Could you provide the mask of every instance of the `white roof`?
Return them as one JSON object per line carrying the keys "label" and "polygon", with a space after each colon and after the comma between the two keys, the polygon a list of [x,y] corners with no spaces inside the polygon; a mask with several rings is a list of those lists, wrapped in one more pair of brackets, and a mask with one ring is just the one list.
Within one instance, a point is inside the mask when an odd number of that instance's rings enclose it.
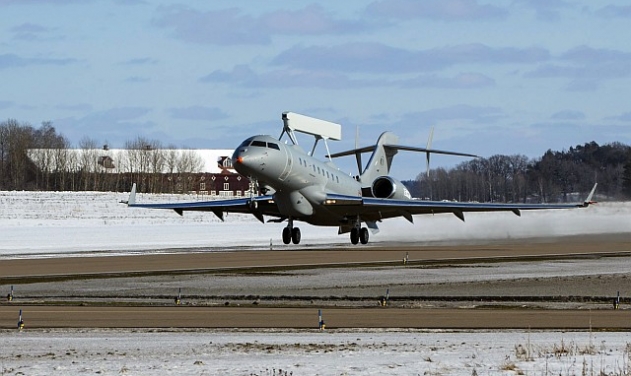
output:
{"label": "white roof", "polygon": [[[231,157],[233,153],[233,149],[161,149],[145,151],[144,150],[112,149],[29,149],[27,153],[29,158],[42,170],[55,171],[58,163],[67,165],[69,170],[80,170],[82,163],[91,163],[90,168],[103,168],[99,161],[104,157],[112,158],[114,168],[106,169],[111,172],[125,172],[130,170],[130,154],[135,153],[149,153],[156,152],[163,153],[164,158],[171,159],[181,158],[185,156],[192,156],[200,162],[201,168],[187,172],[221,173],[227,170],[232,173],[236,172],[232,166]],[[167,173],[169,169],[165,162],[163,172]],[[72,162],[61,162],[64,160],[72,160]],[[138,171],[138,167],[134,167],[133,171]],[[81,162],[86,160],[90,162]]]}

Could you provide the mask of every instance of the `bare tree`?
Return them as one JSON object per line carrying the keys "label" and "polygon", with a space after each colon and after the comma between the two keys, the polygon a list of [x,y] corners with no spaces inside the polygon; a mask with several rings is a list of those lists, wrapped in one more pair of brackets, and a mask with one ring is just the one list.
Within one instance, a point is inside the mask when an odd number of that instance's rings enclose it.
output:
{"label": "bare tree", "polygon": [[192,178],[194,173],[198,173],[202,171],[204,164],[203,159],[193,150],[183,150],[180,155],[177,163],[178,179],[178,185],[177,190],[183,192],[187,192],[191,190],[192,186]]}
{"label": "bare tree", "polygon": [[26,183],[30,180],[29,176],[32,172],[29,168],[29,161],[27,151],[32,144],[34,130],[29,124],[20,124],[16,119],[10,119],[5,122],[1,123],[0,126],[2,128],[0,145],[2,160],[2,181],[5,189],[26,189]]}
{"label": "bare tree", "polygon": [[86,191],[94,189],[96,185],[91,177],[94,176],[97,168],[97,161],[98,157],[96,152],[97,144],[95,140],[88,137],[85,137],[80,140],[79,145],[80,151],[78,160],[79,166],[82,189]]}

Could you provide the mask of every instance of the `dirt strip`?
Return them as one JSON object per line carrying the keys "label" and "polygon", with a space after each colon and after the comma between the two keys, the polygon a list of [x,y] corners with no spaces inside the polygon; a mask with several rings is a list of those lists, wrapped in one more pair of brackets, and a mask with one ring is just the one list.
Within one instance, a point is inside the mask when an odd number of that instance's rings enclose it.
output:
{"label": "dirt strip", "polygon": [[[240,307],[143,307],[79,306],[34,306],[10,307],[2,306],[0,310],[0,328],[5,329],[17,328],[18,311],[22,308],[25,329],[46,328],[313,328],[318,329],[318,308],[262,308]],[[428,328],[461,329],[532,329],[631,330],[631,310],[550,310],[528,309],[495,310],[481,309],[408,309],[374,308],[355,309],[349,308],[329,308],[321,310],[327,328]]]}

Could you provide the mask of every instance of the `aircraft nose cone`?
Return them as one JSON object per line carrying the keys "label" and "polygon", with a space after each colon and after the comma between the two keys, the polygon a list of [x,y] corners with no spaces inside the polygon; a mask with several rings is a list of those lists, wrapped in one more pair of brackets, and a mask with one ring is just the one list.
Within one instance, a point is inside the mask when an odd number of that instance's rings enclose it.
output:
{"label": "aircraft nose cone", "polygon": [[249,164],[249,158],[246,157],[239,152],[235,152],[233,156],[233,164],[236,171],[243,175],[247,175],[250,173]]}

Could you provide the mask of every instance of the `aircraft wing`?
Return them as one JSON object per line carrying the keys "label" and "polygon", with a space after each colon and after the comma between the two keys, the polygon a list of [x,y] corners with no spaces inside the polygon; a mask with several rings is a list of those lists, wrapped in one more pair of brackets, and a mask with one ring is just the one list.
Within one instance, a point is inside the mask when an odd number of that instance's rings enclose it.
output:
{"label": "aircraft wing", "polygon": [[596,188],[596,184],[587,199],[583,203],[569,204],[519,204],[487,203],[471,203],[439,201],[404,200],[384,199],[328,194],[323,204],[331,211],[343,215],[358,215],[365,221],[378,221],[382,219],[402,216],[413,223],[412,215],[421,214],[451,213],[464,221],[464,212],[484,212],[509,211],[519,216],[523,210],[536,210],[569,209],[586,207],[593,203],[592,198]]}
{"label": "aircraft wing", "polygon": [[282,217],[277,206],[273,201],[273,196],[260,196],[247,198],[220,200],[167,203],[143,204],[136,203],[135,197],[136,193],[136,184],[133,184],[131,192],[128,201],[121,201],[129,207],[157,209],[171,209],[183,216],[183,211],[208,211],[212,212],[223,221],[223,215],[225,212],[232,213],[247,213],[252,214],[262,222],[264,222],[263,215]]}

